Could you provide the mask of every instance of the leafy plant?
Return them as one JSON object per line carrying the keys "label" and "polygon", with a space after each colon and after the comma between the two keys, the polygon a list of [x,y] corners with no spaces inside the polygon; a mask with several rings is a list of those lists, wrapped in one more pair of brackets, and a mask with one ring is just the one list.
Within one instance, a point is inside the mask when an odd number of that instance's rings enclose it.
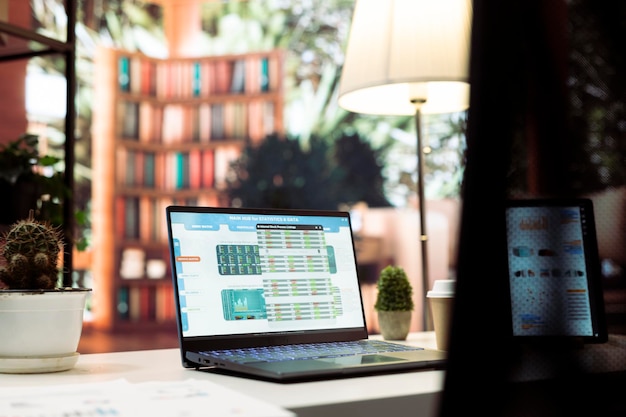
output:
{"label": "leafy plant", "polygon": [[[34,219],[47,222],[56,227],[63,225],[63,204],[72,191],[68,187],[65,182],[63,169],[58,167],[62,159],[52,155],[40,155],[38,147],[39,139],[37,135],[26,133],[14,140],[0,145],[0,191],[11,203],[0,206],[0,224],[11,224],[30,215],[30,211],[34,210]],[[75,213],[75,220],[77,225],[84,225],[87,221],[85,212],[78,209]],[[88,244],[86,237],[82,234],[74,243],[78,250],[84,250]]]}
{"label": "leafy plant", "polygon": [[44,167],[53,166],[58,163],[61,159],[51,156],[40,156],[37,146],[38,144],[38,136],[26,133],[21,135],[16,140],[6,143],[0,144],[0,178],[10,184],[16,184],[20,178],[35,179],[42,177],[33,170],[36,166]]}
{"label": "leafy plant", "polygon": [[[38,136],[31,134],[23,134],[15,140],[4,144],[0,144],[0,184],[3,193],[12,204],[4,204],[2,221],[9,224],[21,218],[26,218],[30,210],[35,210],[35,219],[50,221],[53,224],[58,225],[62,224],[62,203],[70,191],[64,181],[63,171],[53,169],[62,159],[50,155],[40,156],[38,149]],[[46,171],[51,173],[45,176]]]}
{"label": "leafy plant", "polygon": [[233,175],[228,182],[228,194],[234,205],[246,207],[309,208],[326,208],[333,203],[328,191],[331,186],[327,156],[328,150],[326,145],[321,142],[314,144],[309,151],[303,150],[297,140],[275,135],[271,135],[258,145],[249,144],[244,150],[242,156],[231,165]]}
{"label": "leafy plant", "polygon": [[412,311],[414,308],[414,303],[412,298],[413,290],[406,273],[403,268],[395,266],[389,265],[381,271],[377,284],[378,294],[374,308],[378,311]]}
{"label": "leafy plant", "polygon": [[384,195],[383,187],[382,166],[378,163],[380,159],[379,150],[375,150],[359,136],[342,134],[333,140],[326,140],[316,136],[310,138],[307,149],[303,149],[302,142],[296,138],[269,135],[260,144],[248,144],[241,157],[232,164],[227,190],[234,205],[248,207],[309,208],[316,209],[337,209],[340,205],[362,201],[373,207],[390,206]]}

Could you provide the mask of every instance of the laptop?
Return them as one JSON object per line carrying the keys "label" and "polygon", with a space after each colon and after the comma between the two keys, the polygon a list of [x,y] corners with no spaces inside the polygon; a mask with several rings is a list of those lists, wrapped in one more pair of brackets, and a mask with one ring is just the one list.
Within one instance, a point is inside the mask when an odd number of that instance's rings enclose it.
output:
{"label": "laptop", "polygon": [[317,378],[327,378],[370,373],[444,367],[446,352],[431,349],[411,347],[398,343],[369,339],[360,290],[352,231],[349,212],[339,211],[225,208],[178,206],[168,206],[166,211],[173,282],[182,365],[187,368],[213,368],[236,374],[278,381]]}
{"label": "laptop", "polygon": [[512,336],[521,343],[537,343],[574,341],[580,344],[606,342],[608,337],[605,317],[600,264],[597,245],[593,204],[590,199],[578,198],[556,198],[548,199],[509,200],[505,207],[509,293],[510,291]]}

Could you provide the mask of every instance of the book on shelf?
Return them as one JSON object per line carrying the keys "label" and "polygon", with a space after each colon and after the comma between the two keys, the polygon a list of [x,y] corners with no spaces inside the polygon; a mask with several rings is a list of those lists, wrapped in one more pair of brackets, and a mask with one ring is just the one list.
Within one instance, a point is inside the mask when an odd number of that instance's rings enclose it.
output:
{"label": "book on shelf", "polygon": [[210,141],[211,135],[211,105],[207,103],[203,103],[198,106],[198,129],[197,127],[199,137],[198,138],[200,143],[206,143]]}
{"label": "book on shelf", "polygon": [[215,170],[214,159],[215,155],[213,150],[208,150],[202,152],[201,157],[202,162],[201,177],[201,187],[214,187]]}
{"label": "book on shelf", "polygon": [[233,65],[232,61],[228,60],[219,60],[214,63],[214,72],[215,80],[214,84],[215,88],[215,93],[220,94],[225,94],[229,93],[232,80],[232,69]]}
{"label": "book on shelf", "polygon": [[123,238],[136,240],[140,238],[139,233],[140,233],[139,224],[139,197],[120,197],[121,203],[123,216],[124,220],[123,225],[123,234],[121,235]]}
{"label": "book on shelf", "polygon": [[130,64],[131,58],[128,56],[120,56],[118,60],[118,76],[117,83],[118,81],[119,90],[123,92],[130,92],[130,77],[131,73],[130,68]]}
{"label": "book on shelf", "polygon": [[153,198],[146,196],[141,196],[139,202],[139,210],[140,215],[138,220],[140,225],[139,235],[142,240],[152,242],[158,241],[158,235],[159,225],[157,224],[158,216],[157,212],[158,208],[157,201]]}
{"label": "book on shelf", "polygon": [[[199,149],[193,149],[189,151],[188,158],[188,166],[189,188],[193,190],[198,190],[202,189],[203,184],[202,183],[202,172],[203,168],[202,163],[202,155],[203,151]],[[207,184],[207,187],[212,187],[212,184]],[[210,166],[209,169],[213,169]]]}
{"label": "book on shelf", "polygon": [[246,62],[242,59],[234,60],[232,67],[232,74],[231,85],[229,91],[231,93],[244,93],[246,90],[246,67],[245,69]]}
{"label": "book on shelf", "polygon": [[154,152],[147,151],[143,153],[143,177],[142,186],[149,188],[154,188],[156,184],[155,177],[156,179],[156,162],[155,164],[156,157]]}
{"label": "book on shelf", "polygon": [[117,299],[116,310],[118,318],[124,320],[128,320],[130,317],[130,311],[129,306],[130,302],[129,297],[129,291],[128,287],[119,287],[117,293]]}
{"label": "book on shelf", "polygon": [[119,136],[126,139],[138,139],[139,135],[139,121],[140,117],[139,112],[139,105],[137,102],[125,101],[120,101],[118,107],[118,120],[122,121],[117,125],[120,129]]}
{"label": "book on shelf", "polygon": [[224,138],[224,105],[220,103],[211,105],[211,123],[210,138],[213,140],[220,140]]}
{"label": "book on shelf", "polygon": [[156,63],[150,60],[144,60],[146,59],[140,61],[141,68],[140,77],[140,93],[145,95],[152,96],[156,95]]}

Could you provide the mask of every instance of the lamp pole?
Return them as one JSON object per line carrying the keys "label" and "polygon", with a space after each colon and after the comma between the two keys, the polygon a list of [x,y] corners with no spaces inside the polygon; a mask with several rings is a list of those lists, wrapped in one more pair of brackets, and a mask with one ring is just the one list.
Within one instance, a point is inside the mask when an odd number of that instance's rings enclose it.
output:
{"label": "lamp pole", "polygon": [[426,294],[429,288],[428,247],[428,237],[426,223],[426,207],[424,187],[424,165],[421,122],[421,107],[427,100],[423,98],[415,98],[411,100],[415,107],[415,121],[417,144],[416,155],[417,153],[417,190],[419,217],[421,254],[422,284],[423,318],[423,328],[425,331],[430,330],[430,324]]}

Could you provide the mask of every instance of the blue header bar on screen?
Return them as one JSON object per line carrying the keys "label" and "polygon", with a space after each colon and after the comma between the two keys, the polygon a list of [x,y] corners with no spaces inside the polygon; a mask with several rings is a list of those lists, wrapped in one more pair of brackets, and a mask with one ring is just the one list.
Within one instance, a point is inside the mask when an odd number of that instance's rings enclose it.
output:
{"label": "blue header bar on screen", "polygon": [[342,227],[348,227],[349,223],[347,217],[289,215],[242,214],[178,212],[171,213],[171,224],[183,224],[186,230],[210,231],[213,230],[217,231],[223,225],[227,225],[231,231],[243,231],[248,232],[256,230],[258,224],[285,225],[321,225],[326,232],[336,232]]}

